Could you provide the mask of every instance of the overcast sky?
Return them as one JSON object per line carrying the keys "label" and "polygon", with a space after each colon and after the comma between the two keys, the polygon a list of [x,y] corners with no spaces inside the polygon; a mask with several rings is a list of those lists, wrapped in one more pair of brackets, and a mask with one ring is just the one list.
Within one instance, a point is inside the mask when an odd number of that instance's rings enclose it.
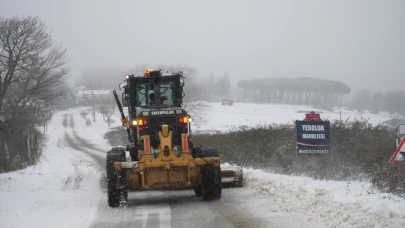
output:
{"label": "overcast sky", "polygon": [[[0,16],[5,17],[20,15],[31,15],[40,17],[51,31],[55,41],[60,42],[67,47],[73,76],[78,76],[86,66],[131,67],[140,64],[185,64],[196,67],[201,76],[212,74],[219,76],[228,71],[234,84],[244,78],[285,77],[311,77],[338,80],[348,84],[353,89],[369,88],[373,91],[405,90],[405,0],[399,0],[293,0],[268,0],[258,1],[226,0],[201,1],[185,0],[144,1],[126,0],[0,0]],[[117,77],[122,75],[111,75]]]}

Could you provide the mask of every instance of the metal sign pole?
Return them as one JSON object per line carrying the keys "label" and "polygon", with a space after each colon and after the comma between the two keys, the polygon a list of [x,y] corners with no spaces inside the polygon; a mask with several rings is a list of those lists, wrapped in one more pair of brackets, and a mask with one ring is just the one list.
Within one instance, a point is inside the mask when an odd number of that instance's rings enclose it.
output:
{"label": "metal sign pole", "polygon": [[95,109],[94,98],[94,94],[92,89],[91,93],[92,95],[92,99],[93,113],[93,121],[95,124]]}
{"label": "metal sign pole", "polygon": [[405,124],[399,124],[397,128],[397,133],[396,142],[397,148],[393,155],[391,157],[389,161],[390,163],[394,163],[405,164],[405,150],[404,146],[405,142]]}

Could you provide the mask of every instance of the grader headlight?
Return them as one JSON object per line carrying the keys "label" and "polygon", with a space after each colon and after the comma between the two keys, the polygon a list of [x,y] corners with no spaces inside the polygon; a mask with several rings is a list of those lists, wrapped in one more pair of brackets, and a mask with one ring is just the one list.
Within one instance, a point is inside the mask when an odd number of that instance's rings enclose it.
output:
{"label": "grader headlight", "polygon": [[137,124],[137,120],[133,120],[132,123],[133,126],[136,126]]}
{"label": "grader headlight", "polygon": [[132,120],[132,125],[135,126],[144,126],[148,125],[148,120],[146,119],[136,119]]}

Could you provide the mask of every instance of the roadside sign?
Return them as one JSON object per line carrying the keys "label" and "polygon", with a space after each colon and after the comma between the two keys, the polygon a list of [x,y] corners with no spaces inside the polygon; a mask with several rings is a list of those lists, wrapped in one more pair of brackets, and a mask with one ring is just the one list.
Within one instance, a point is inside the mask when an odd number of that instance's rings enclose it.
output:
{"label": "roadside sign", "polygon": [[401,136],[405,136],[405,124],[399,124],[398,127],[398,134]]}
{"label": "roadside sign", "polygon": [[313,112],[306,114],[305,120],[301,121],[297,120],[296,123],[297,140],[296,142],[297,154],[328,154],[330,151],[330,121],[322,121],[319,114]]}
{"label": "roadside sign", "polygon": [[404,137],[396,150],[392,156],[389,161],[390,163],[394,163],[405,164],[404,156],[405,154],[405,139]]}
{"label": "roadside sign", "polygon": [[320,117],[320,114],[318,114],[313,111],[312,111],[308,114],[306,114],[306,119],[305,117],[304,121],[322,121]]}

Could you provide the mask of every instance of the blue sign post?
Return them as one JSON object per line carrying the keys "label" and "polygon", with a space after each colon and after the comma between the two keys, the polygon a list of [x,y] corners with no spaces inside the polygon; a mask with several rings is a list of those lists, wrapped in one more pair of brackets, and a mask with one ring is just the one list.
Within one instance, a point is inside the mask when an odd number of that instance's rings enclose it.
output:
{"label": "blue sign post", "polygon": [[296,122],[297,142],[296,146],[298,154],[328,154],[330,151],[330,121],[323,121],[319,118],[319,114],[317,114],[317,119],[311,118],[313,119],[307,117],[304,121],[297,120]]}

